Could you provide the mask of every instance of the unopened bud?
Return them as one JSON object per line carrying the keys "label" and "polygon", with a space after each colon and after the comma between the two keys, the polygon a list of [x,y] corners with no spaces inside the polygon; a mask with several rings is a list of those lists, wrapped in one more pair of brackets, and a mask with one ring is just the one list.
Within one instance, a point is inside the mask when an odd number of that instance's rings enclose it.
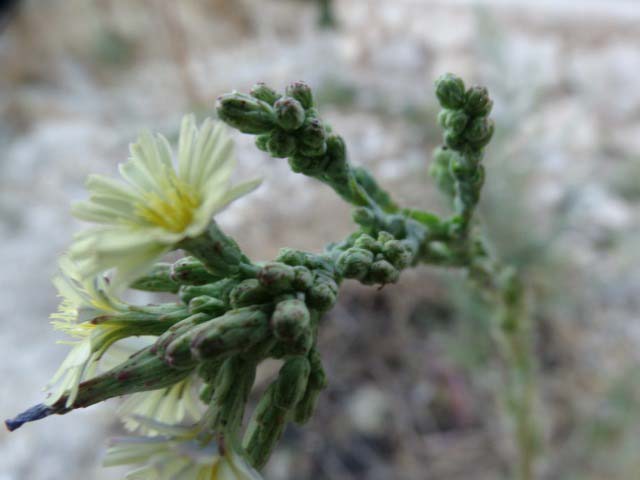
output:
{"label": "unopened bud", "polygon": [[469,121],[469,116],[462,110],[450,110],[444,109],[440,114],[438,118],[441,125],[444,128],[451,131],[454,135],[458,135],[463,132]]}
{"label": "unopened bud", "polygon": [[216,281],[219,278],[210,273],[205,267],[200,260],[190,256],[187,256],[175,262],[171,267],[171,278],[178,283],[185,285],[202,285]]}
{"label": "unopened bud", "polygon": [[363,279],[367,274],[374,259],[374,255],[371,251],[355,247],[351,247],[340,255],[337,262],[338,271],[346,278]]}
{"label": "unopened bud", "polygon": [[290,410],[298,403],[303,396],[306,388],[310,371],[309,361],[303,356],[297,356],[289,359],[284,363],[279,372],[273,399],[276,406],[284,410]]}
{"label": "unopened bud", "polygon": [[271,299],[271,295],[264,286],[263,287],[257,279],[246,279],[241,282],[231,290],[230,297],[230,303],[233,308],[237,308],[252,305],[257,305],[267,302]]}
{"label": "unopened bud", "polygon": [[310,325],[310,314],[306,305],[302,300],[296,299],[290,299],[281,301],[277,304],[271,318],[272,326],[274,330],[274,334],[277,338],[286,342],[293,342],[300,337],[309,331]]}
{"label": "unopened bud", "polygon": [[294,266],[295,276],[293,284],[294,288],[298,291],[303,292],[307,290],[312,286],[313,282],[313,276],[309,269],[303,266]]}
{"label": "unopened bud", "polygon": [[453,109],[461,108],[464,104],[465,100],[465,87],[462,79],[450,73],[447,73],[438,78],[435,83],[436,95],[440,103],[444,108]]}
{"label": "unopened bud", "polygon": [[171,276],[171,265],[166,263],[158,263],[153,266],[152,270],[142,277],[137,279],[131,286],[131,288],[144,291],[157,292],[167,292],[176,293],[180,287]]}
{"label": "unopened bud", "polygon": [[296,151],[296,142],[293,136],[281,130],[276,130],[271,134],[267,144],[267,150],[270,155],[276,158],[286,158],[292,156]]}
{"label": "unopened bud", "polygon": [[397,240],[390,240],[384,244],[383,253],[385,257],[395,268],[400,270],[406,268],[410,264],[412,257],[412,253],[409,247],[404,242]]}
{"label": "unopened bud", "polygon": [[386,231],[383,230],[378,233],[377,241],[384,245],[385,244],[389,241],[394,240],[395,238],[392,234]]}
{"label": "unopened bud", "polygon": [[320,270],[326,272],[333,272],[333,263],[330,256],[326,255],[306,254],[306,257],[304,265],[308,268],[312,270]]}
{"label": "unopened bud", "polygon": [[260,134],[269,132],[274,128],[276,121],[276,116],[271,106],[266,102],[245,94],[235,92],[218,97],[216,107],[219,118],[226,123],[244,133],[255,134]]}
{"label": "unopened bud", "polygon": [[293,98],[289,97],[283,97],[274,103],[274,107],[278,125],[285,130],[290,131],[296,130],[303,125],[305,118],[305,112],[300,102]]}
{"label": "unopened bud", "polygon": [[261,285],[271,291],[282,292],[292,290],[295,273],[294,269],[290,266],[279,262],[270,262],[263,266],[258,273],[257,277]]}
{"label": "unopened bud", "polygon": [[466,102],[464,108],[470,115],[479,116],[487,116],[492,111],[493,103],[486,88],[479,86],[472,86],[466,93]]}
{"label": "unopened bud", "polygon": [[269,151],[268,147],[268,143],[271,138],[271,134],[261,134],[256,137],[255,143],[256,147],[260,150],[268,153]]}
{"label": "unopened bud", "polygon": [[326,375],[322,366],[320,356],[316,349],[312,349],[308,356],[310,367],[310,372],[304,396],[298,403],[295,408],[294,420],[299,424],[304,424],[310,419],[315,409],[318,397],[322,390],[326,387],[327,383]]}
{"label": "unopened bud", "polygon": [[448,147],[452,149],[458,149],[464,146],[466,141],[464,134],[466,132],[460,133],[456,133],[450,129],[446,129],[443,134],[443,143]]}
{"label": "unopened bud", "polygon": [[342,164],[347,161],[346,146],[344,140],[341,136],[333,134],[327,137],[327,154],[330,158],[332,164]]}
{"label": "unopened bud", "polygon": [[272,105],[282,96],[273,89],[268,86],[262,82],[258,82],[260,83],[255,84],[250,91],[250,95],[257,99],[261,100],[271,105]]}
{"label": "unopened bud", "polygon": [[310,87],[305,83],[301,81],[298,81],[293,83],[286,87],[286,95],[291,97],[297,100],[302,105],[304,109],[308,109],[313,107],[314,103],[312,91]]}
{"label": "unopened bud", "polygon": [[[260,310],[249,308],[244,308],[231,311],[220,317],[215,318],[196,327],[189,334],[192,357],[198,361],[219,359],[230,354],[248,350],[254,345],[264,339],[269,334],[268,319],[266,314]],[[171,354],[172,344],[167,348],[167,354]],[[175,343],[179,345],[183,338],[178,338]]]}
{"label": "unopened bud", "polygon": [[324,128],[319,120],[313,119],[306,125],[302,129],[300,133],[300,144],[299,148],[302,155],[311,156],[319,156],[324,154],[327,150],[326,137],[326,133]]}
{"label": "unopened bud", "polygon": [[227,305],[222,301],[216,298],[208,296],[200,296],[194,298],[190,300],[188,307],[190,313],[194,314],[199,313],[206,313],[212,315],[218,315],[223,313],[226,309]]}
{"label": "unopened bud", "polygon": [[291,266],[303,265],[305,261],[306,257],[305,253],[301,251],[285,247],[280,249],[278,256],[276,259],[276,261],[284,263]]}
{"label": "unopened bud", "polygon": [[188,304],[193,298],[204,295],[224,300],[228,298],[229,293],[236,283],[236,281],[231,279],[223,279],[213,283],[197,286],[198,285],[190,286],[182,286],[179,291],[179,296],[183,303]]}
{"label": "unopened bud", "polygon": [[399,277],[399,271],[389,262],[385,260],[376,260],[371,266],[368,277],[373,283],[382,284],[395,283]]}
{"label": "unopened bud", "polygon": [[355,247],[360,248],[371,251],[371,252],[376,253],[380,252],[383,246],[378,242],[371,236],[367,234],[362,234],[355,240],[354,245]]}
{"label": "unopened bud", "polygon": [[337,298],[337,286],[333,280],[327,279],[324,277],[316,277],[313,286],[307,291],[307,301],[310,307],[322,311],[328,310],[330,308],[334,305]]}
{"label": "unopened bud", "polygon": [[477,117],[472,121],[467,129],[466,128],[465,135],[466,139],[476,148],[481,148],[487,145],[493,136],[494,130],[494,125],[493,120],[483,117]]}
{"label": "unopened bud", "polygon": [[465,157],[460,155],[455,155],[457,156],[452,157],[449,166],[449,171],[452,177],[457,180],[463,180],[469,177],[475,170],[475,166],[470,163]]}

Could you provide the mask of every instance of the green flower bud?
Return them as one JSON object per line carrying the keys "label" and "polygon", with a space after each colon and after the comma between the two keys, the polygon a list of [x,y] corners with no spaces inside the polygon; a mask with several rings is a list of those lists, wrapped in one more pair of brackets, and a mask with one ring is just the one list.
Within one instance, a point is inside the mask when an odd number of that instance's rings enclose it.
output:
{"label": "green flower bud", "polygon": [[[268,316],[262,311],[251,308],[244,308],[231,311],[220,317],[215,318],[197,326],[185,335],[189,343],[192,356],[195,360],[200,361],[219,359],[228,355],[249,350],[252,346],[266,338],[269,333]],[[167,347],[167,355],[171,357],[174,344],[178,347],[186,340],[180,337]]]}
{"label": "green flower bud", "polygon": [[304,395],[295,408],[294,419],[296,423],[301,424],[308,422],[314,412],[316,405],[318,396],[327,385],[327,378],[321,363],[320,355],[317,350],[312,349],[308,357],[310,364],[310,372],[306,390]]}
{"label": "green flower bud", "polygon": [[466,93],[466,100],[464,108],[470,115],[479,116],[487,116],[492,111],[493,103],[486,88],[479,86],[472,86]]}
{"label": "green flower bud", "polygon": [[326,133],[324,128],[319,120],[313,119],[304,126],[300,132],[299,141],[299,153],[306,156],[319,156],[324,154],[327,150],[326,137]]}
{"label": "green flower bud", "polygon": [[280,130],[276,130],[271,134],[267,144],[268,153],[273,157],[278,158],[286,158],[292,156],[296,151],[296,144],[295,137]]}
{"label": "green flower bud", "polygon": [[287,411],[283,411],[276,407],[274,403],[274,393],[276,389],[276,384],[272,383],[266,390],[255,409],[253,415],[244,435],[242,446],[246,453],[248,459],[252,466],[259,469],[263,467],[267,462],[276,444],[283,434],[286,421]]}
{"label": "green flower bud", "polygon": [[439,120],[442,118],[443,124],[442,123],[443,128],[450,130],[454,135],[458,135],[462,133],[467,125],[469,121],[469,116],[462,110],[443,110],[444,115],[441,117],[439,115]]}
{"label": "green flower bud", "polygon": [[213,384],[213,394],[209,403],[209,414],[207,420],[211,427],[218,430],[227,429],[234,431],[241,425],[245,406],[250,392],[255,380],[256,366],[254,361],[241,355],[233,355],[223,362]]}
{"label": "green flower bud", "polygon": [[201,313],[187,318],[172,326],[159,337],[152,346],[152,351],[174,368],[191,368],[195,363],[190,350],[191,334],[197,326],[211,319],[211,316]]}
{"label": "green flower bud", "polygon": [[413,256],[410,248],[404,242],[397,240],[390,240],[384,244],[383,250],[383,254],[385,257],[396,269],[400,270],[409,266]]}
{"label": "green flower bud", "polygon": [[157,292],[165,292],[178,293],[179,286],[171,276],[171,265],[166,263],[158,263],[153,266],[152,270],[142,277],[137,279],[131,286],[131,288],[144,291]]}
{"label": "green flower bud", "polygon": [[371,251],[356,247],[352,247],[342,253],[339,257],[337,263],[337,269],[345,278],[363,279],[367,274],[370,267],[374,259],[374,255]]}
{"label": "green flower bud", "polygon": [[476,148],[481,148],[487,145],[490,141],[494,132],[494,121],[486,117],[478,117],[474,118],[465,132],[465,138]]}
{"label": "green flower bud", "polygon": [[174,281],[184,285],[202,285],[214,282],[219,279],[206,269],[202,262],[195,258],[190,256],[187,256],[175,262],[171,267],[171,277]]}
{"label": "green flower bud", "polygon": [[382,284],[395,283],[399,277],[399,271],[389,262],[385,260],[376,260],[371,266],[367,279],[376,284]]}
{"label": "green flower bud", "polygon": [[325,272],[333,272],[333,263],[331,257],[323,254],[321,255],[307,253],[304,265],[311,270],[319,270],[324,272],[317,272],[316,276],[320,275],[329,276],[330,279],[330,273],[328,274]]}
{"label": "green flower bud", "polygon": [[257,134],[268,133],[275,127],[276,121],[276,116],[273,109],[268,103],[245,94],[235,92],[220,96],[217,100],[216,108],[219,118],[226,123],[244,133]]}
{"label": "green flower bud", "polygon": [[263,304],[270,301],[272,296],[268,290],[262,286],[257,279],[246,279],[239,283],[230,293],[230,303],[233,308],[237,308],[246,306]]}
{"label": "green flower bud", "polygon": [[260,150],[268,153],[269,152],[268,143],[271,138],[271,134],[261,134],[263,135],[258,135],[255,141],[255,143],[256,147]]}
{"label": "green flower bud", "polygon": [[465,100],[465,87],[462,79],[450,73],[447,73],[438,78],[435,83],[436,95],[440,103],[444,108],[455,109],[463,107]]}
{"label": "green flower bud", "polygon": [[452,130],[448,129],[443,132],[443,143],[448,147],[455,150],[459,149],[465,145],[465,140],[464,133],[466,132],[460,133],[456,133]]}
{"label": "green flower bud", "polygon": [[293,289],[293,282],[295,278],[295,271],[291,266],[278,262],[272,262],[264,265],[258,273],[257,277],[261,285],[271,291],[280,292],[289,291]]}
{"label": "green flower bud", "polygon": [[352,218],[354,222],[364,227],[373,227],[376,223],[376,217],[374,212],[370,208],[364,207],[357,207],[352,210]]}
{"label": "green flower bud", "polygon": [[293,98],[289,97],[283,97],[275,102],[274,107],[278,125],[286,131],[291,131],[296,130],[303,125],[305,118],[305,112],[300,102]]}
{"label": "green flower bud", "polygon": [[260,83],[255,84],[250,91],[250,95],[257,99],[261,100],[271,105],[272,105],[282,96],[262,82],[258,82]]}
{"label": "green flower bud", "polygon": [[310,332],[310,314],[306,305],[302,300],[296,299],[289,299],[279,302],[276,306],[271,318],[271,323],[276,337],[285,342],[292,343],[297,339]]}
{"label": "green flower bud", "polygon": [[304,109],[308,109],[313,107],[314,103],[312,91],[310,87],[305,83],[301,81],[297,81],[287,86],[285,91],[286,95],[295,99],[301,104]]}
{"label": "green flower bud", "polygon": [[294,266],[295,276],[293,284],[294,288],[298,291],[303,292],[307,290],[312,286],[313,282],[313,276],[309,269],[303,266]]}
{"label": "green flower bud", "polygon": [[360,248],[371,251],[371,252],[376,253],[380,252],[383,246],[378,242],[371,236],[367,234],[362,234],[355,240],[354,245],[355,247]]}
{"label": "green flower bud", "polygon": [[338,135],[332,134],[327,137],[327,154],[331,160],[331,164],[343,164],[347,162],[346,146],[343,138]]}
{"label": "green flower bud", "polygon": [[429,169],[429,173],[436,182],[440,190],[449,196],[453,196],[455,192],[454,181],[449,171],[449,166],[452,158],[455,158],[460,156],[457,152],[446,147],[442,148],[437,148],[434,152],[434,160]]}
{"label": "green flower bud", "polygon": [[281,368],[278,377],[273,399],[274,404],[279,408],[285,410],[290,410],[298,403],[303,396],[306,388],[310,371],[309,361],[303,356],[296,356],[286,361]]}
{"label": "green flower bud", "polygon": [[266,463],[273,449],[283,433],[285,424],[289,416],[290,412],[303,397],[307,386],[310,367],[305,357],[297,356],[289,359],[284,363],[275,382],[268,387],[257,406],[246,430],[242,445],[247,454],[250,463],[260,470]]}
{"label": "green flower bud", "polygon": [[188,305],[193,298],[204,295],[220,299],[226,301],[231,290],[236,284],[236,281],[229,279],[223,279],[210,284],[207,284],[199,286],[182,286],[179,291],[179,296],[182,302]]}
{"label": "green flower bud", "polygon": [[209,319],[208,315],[201,314],[199,315],[192,315],[172,325],[167,329],[157,338],[152,347],[152,351],[158,355],[163,356],[167,346],[176,338],[200,323]]}
{"label": "green flower bud", "polygon": [[[311,107],[306,110],[306,118],[307,120],[316,119],[321,119],[320,114],[316,107]],[[331,133],[330,132],[332,127],[328,126],[326,128],[327,132]]]}
{"label": "green flower bud", "polygon": [[323,276],[316,275],[313,286],[307,291],[307,302],[310,307],[317,310],[322,311],[330,309],[336,302],[338,289],[337,285],[334,281]]}
{"label": "green flower bud", "polygon": [[475,166],[470,163],[465,156],[457,155],[452,157],[449,166],[449,171],[452,177],[458,181],[462,181],[469,178],[475,171]]}
{"label": "green flower bud", "polygon": [[444,167],[447,169],[449,168],[449,164],[451,157],[458,154],[450,149],[446,147],[439,147],[434,150],[433,157],[433,161],[434,163]]}
{"label": "green flower bud", "polygon": [[322,173],[324,171],[326,164],[326,159],[322,157],[311,157],[298,154],[296,154],[289,158],[288,162],[293,172],[298,173],[302,173],[306,175],[313,175]]}
{"label": "green flower bud", "polygon": [[449,122],[449,116],[451,112],[451,110],[447,109],[444,109],[440,110],[437,116],[437,121],[439,126],[444,129],[448,128]]}
{"label": "green flower bud", "polygon": [[390,233],[386,231],[383,230],[378,233],[378,236],[377,241],[383,245],[389,241],[394,240],[395,240],[395,236]]}
{"label": "green flower bud", "polygon": [[278,257],[277,256],[276,261],[284,263],[291,266],[303,265],[305,261],[306,257],[305,253],[301,251],[285,247],[280,249]]}
{"label": "green flower bud", "polygon": [[188,307],[190,313],[194,314],[199,313],[205,313],[213,315],[218,315],[223,313],[226,309],[227,305],[222,301],[216,298],[208,296],[199,296],[190,300]]}

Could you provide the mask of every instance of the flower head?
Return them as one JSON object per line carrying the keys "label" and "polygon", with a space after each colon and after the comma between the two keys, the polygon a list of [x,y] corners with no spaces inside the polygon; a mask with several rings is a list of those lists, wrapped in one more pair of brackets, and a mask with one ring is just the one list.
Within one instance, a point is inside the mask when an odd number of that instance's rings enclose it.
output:
{"label": "flower head", "polygon": [[163,424],[175,425],[187,419],[198,419],[201,415],[201,405],[195,392],[196,377],[190,376],[168,388],[138,393],[129,396],[119,408],[119,415],[123,417],[125,427],[132,432],[137,430],[146,435],[153,436],[158,435],[158,431],[144,421],[140,421],[140,417],[152,419]]}
{"label": "flower head", "polygon": [[89,277],[112,268],[117,268],[116,280],[120,284],[126,284],[145,272],[156,259],[171,249],[183,239],[199,235],[206,229],[213,215],[221,210],[234,200],[254,189],[260,183],[252,180],[231,187],[230,178],[235,162],[230,138],[225,134],[222,124],[215,124],[208,118],[198,129],[193,115],[184,116],[180,132],[176,171],[174,167],[172,150],[165,137],[145,132],[130,148],[130,159],[118,167],[124,181],[93,175],[88,178],[87,187],[91,194],[89,200],[76,204],[73,211],[76,217],[100,225],[78,234],[71,249],[71,254],[78,262],[84,276]]}
{"label": "flower head", "polygon": [[56,387],[48,399],[48,403],[52,404],[68,393],[67,405],[73,404],[78,392],[79,384],[94,375],[100,358],[109,346],[120,337],[117,326],[108,322],[91,322],[96,318],[114,316],[124,313],[128,306],[111,295],[105,279],[102,276],[87,280],[82,279],[75,265],[68,257],[64,256],[60,261],[61,274],[54,278],[53,282],[62,298],[58,311],[51,315],[53,327],[72,336],[76,339],[69,342],[73,347],[49,383],[47,388]]}
{"label": "flower head", "polygon": [[161,431],[165,430],[166,436],[127,438],[116,439],[108,450],[104,462],[104,466],[131,465],[143,465],[128,473],[125,478],[132,480],[262,480],[260,474],[250,466],[243,456],[235,450],[226,448],[222,449],[214,442],[202,442],[197,438],[200,431],[198,427],[187,428],[167,427],[152,422],[151,427]]}

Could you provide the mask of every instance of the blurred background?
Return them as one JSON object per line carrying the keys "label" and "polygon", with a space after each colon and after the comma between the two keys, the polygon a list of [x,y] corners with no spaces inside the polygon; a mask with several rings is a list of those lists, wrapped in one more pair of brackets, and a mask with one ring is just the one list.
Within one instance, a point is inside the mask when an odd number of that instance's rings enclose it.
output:
{"label": "blurred background", "polygon": [[[315,88],[322,113],[346,139],[353,163],[367,165],[402,203],[443,213],[448,211],[427,174],[431,151],[439,142],[433,80],[447,70],[488,87],[495,100],[496,135],[487,155],[487,180],[479,216],[498,256],[522,269],[530,289],[542,405],[538,414],[546,440],[538,478],[553,480],[640,480],[640,207],[640,3],[636,0],[211,0],[174,2],[167,0],[24,0],[5,3],[0,36],[0,373],[0,413],[4,419],[43,399],[42,389],[67,351],[47,322],[58,301],[50,282],[57,260],[81,225],[70,217],[69,204],[84,197],[83,182],[88,173],[112,174],[127,155],[127,145],[146,127],[175,139],[183,112],[212,115],[215,96],[233,89],[245,91],[259,80],[281,89],[290,81],[305,80]],[[500,367],[487,331],[488,313],[457,272],[420,268],[405,274],[399,284],[377,291],[346,283],[338,304],[325,323],[320,342],[330,381],[312,421],[304,428],[290,427],[265,472],[268,480],[318,479],[491,480],[507,478],[514,451],[500,401]],[[316,250],[351,231],[349,209],[327,189],[289,171],[285,161],[271,159],[253,147],[252,138],[237,134],[238,178],[264,176],[264,186],[226,211],[220,220],[254,259],[271,259],[282,246]],[[121,479],[121,470],[100,468],[106,438],[123,432],[113,417],[118,402],[112,402],[26,426],[13,434],[0,430],[0,480]]]}

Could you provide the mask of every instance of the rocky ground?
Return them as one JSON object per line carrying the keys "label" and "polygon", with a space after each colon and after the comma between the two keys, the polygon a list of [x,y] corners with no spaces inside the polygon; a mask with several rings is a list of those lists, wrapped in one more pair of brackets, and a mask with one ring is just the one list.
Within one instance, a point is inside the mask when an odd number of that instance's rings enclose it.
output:
{"label": "rocky ground", "polygon": [[[114,173],[116,164],[125,159],[127,144],[145,127],[174,136],[183,112],[211,113],[214,96],[232,89],[244,90],[260,79],[280,88],[292,80],[305,79],[317,89],[323,114],[346,139],[353,162],[367,165],[400,201],[441,212],[446,211],[426,173],[431,149],[439,142],[431,82],[446,70],[488,86],[494,97],[498,132],[487,161],[488,177],[481,215],[498,254],[520,267],[527,276],[540,360],[540,385],[544,400],[540,415],[548,443],[539,472],[544,479],[632,480],[640,469],[636,453],[640,441],[638,369],[640,275],[637,236],[640,229],[640,48],[640,4],[634,1],[536,1],[336,0],[337,30],[320,30],[313,2],[281,0],[219,0],[174,2],[76,1],[26,2],[0,37],[0,239],[0,326],[0,378],[0,412],[5,418],[42,399],[42,389],[66,350],[46,321],[58,302],[49,280],[78,223],[69,217],[69,203],[84,197],[83,182],[88,173]],[[482,332],[486,316],[456,273],[419,269],[380,293],[349,285],[327,321],[321,339],[331,383],[311,424],[303,429],[290,429],[267,471],[268,479],[504,479],[511,450],[495,391],[499,384],[491,344]],[[281,245],[316,250],[350,230],[349,210],[321,186],[289,172],[285,162],[270,159],[254,149],[251,139],[237,135],[238,177],[264,176],[262,188],[224,213],[221,221],[253,258],[270,259]],[[115,479],[121,472],[99,468],[105,438],[122,432],[113,418],[114,402],[28,426],[12,435],[0,431],[0,480]]]}

